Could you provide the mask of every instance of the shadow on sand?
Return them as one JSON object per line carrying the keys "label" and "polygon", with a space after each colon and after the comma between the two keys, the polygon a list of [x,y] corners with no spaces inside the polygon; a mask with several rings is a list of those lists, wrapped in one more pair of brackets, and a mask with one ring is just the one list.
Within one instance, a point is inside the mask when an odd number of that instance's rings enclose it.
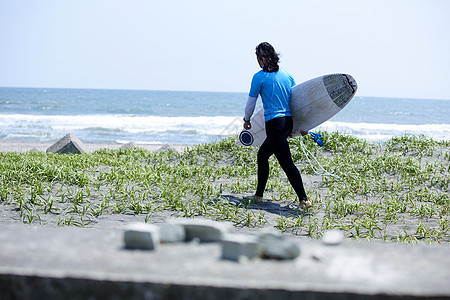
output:
{"label": "shadow on sand", "polygon": [[[306,211],[298,210],[297,208],[293,208],[293,204],[283,206],[277,203],[269,201],[264,201],[260,203],[255,203],[248,199],[244,197],[240,197],[233,195],[221,195],[220,199],[228,201],[232,205],[237,206],[241,206],[247,209],[254,210],[263,210],[272,214],[279,215],[286,217],[294,217],[305,216],[309,215]],[[219,201],[219,199],[216,199],[212,201]]]}

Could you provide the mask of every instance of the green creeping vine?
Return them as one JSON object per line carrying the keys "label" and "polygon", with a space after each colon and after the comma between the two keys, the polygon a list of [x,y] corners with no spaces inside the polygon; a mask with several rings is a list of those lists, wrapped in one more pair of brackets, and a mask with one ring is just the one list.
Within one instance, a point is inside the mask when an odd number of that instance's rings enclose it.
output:
{"label": "green creeping vine", "polygon": [[[421,136],[409,136],[395,137],[383,144],[375,144],[335,132],[321,132],[326,146],[318,147],[310,137],[290,139],[293,159],[300,170],[313,207],[307,211],[298,211],[284,208],[287,204],[297,201],[295,194],[275,158],[270,160],[271,172],[265,197],[272,201],[261,205],[247,202],[244,197],[254,192],[257,179],[256,149],[235,146],[233,138],[210,144],[192,146],[179,153],[172,151],[152,152],[137,148],[124,150],[100,150],[90,154],[64,155],[31,152],[25,153],[8,152],[0,154],[0,205],[11,212],[12,221],[33,224],[55,224],[61,226],[94,226],[100,216],[117,215],[142,216],[142,221],[151,222],[159,214],[175,217],[205,217],[210,219],[228,221],[239,227],[272,228],[295,235],[320,238],[327,229],[340,229],[351,239],[376,239],[388,242],[427,242],[450,243],[449,205],[450,141],[437,141]],[[340,177],[317,176],[306,161],[301,146],[302,142],[324,168]]]}

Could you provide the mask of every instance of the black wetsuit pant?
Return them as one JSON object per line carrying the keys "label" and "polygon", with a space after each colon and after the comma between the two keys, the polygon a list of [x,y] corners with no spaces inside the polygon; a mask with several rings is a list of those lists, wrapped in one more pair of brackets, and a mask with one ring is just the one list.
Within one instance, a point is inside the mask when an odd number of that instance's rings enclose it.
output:
{"label": "black wetsuit pant", "polygon": [[294,189],[300,201],[302,200],[306,200],[307,198],[303,185],[300,173],[293,162],[289,146],[287,139],[293,128],[293,124],[292,117],[280,117],[267,121],[265,125],[267,137],[259,149],[257,157],[258,171],[258,180],[257,189],[255,195],[262,197],[265,189],[269,174],[269,159],[274,153],[283,170],[284,170],[290,183]]}

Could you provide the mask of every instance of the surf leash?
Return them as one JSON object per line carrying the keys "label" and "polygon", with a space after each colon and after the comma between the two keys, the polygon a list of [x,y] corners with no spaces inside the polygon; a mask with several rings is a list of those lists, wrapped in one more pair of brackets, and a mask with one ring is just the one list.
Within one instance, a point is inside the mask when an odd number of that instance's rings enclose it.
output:
{"label": "surf leash", "polygon": [[[325,176],[330,176],[335,178],[340,179],[340,177],[327,171],[320,163],[314,155],[308,150],[303,142],[303,137],[301,137],[300,142],[301,147],[304,154],[307,159],[309,164],[313,171],[316,175]],[[325,144],[319,138],[323,136],[321,134],[313,133],[310,132],[310,134],[317,143],[322,147]],[[311,157],[316,163],[323,172],[319,173],[317,168],[315,168],[309,157]]]}

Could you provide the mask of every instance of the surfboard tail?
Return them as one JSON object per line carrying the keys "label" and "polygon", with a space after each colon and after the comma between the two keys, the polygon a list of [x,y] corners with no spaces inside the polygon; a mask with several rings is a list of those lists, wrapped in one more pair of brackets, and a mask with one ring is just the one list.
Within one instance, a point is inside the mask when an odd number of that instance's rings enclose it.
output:
{"label": "surfboard tail", "polygon": [[323,77],[323,82],[329,96],[334,103],[341,109],[350,101],[356,92],[357,87],[356,82],[352,76],[347,74],[330,74],[332,75],[327,75]]}

